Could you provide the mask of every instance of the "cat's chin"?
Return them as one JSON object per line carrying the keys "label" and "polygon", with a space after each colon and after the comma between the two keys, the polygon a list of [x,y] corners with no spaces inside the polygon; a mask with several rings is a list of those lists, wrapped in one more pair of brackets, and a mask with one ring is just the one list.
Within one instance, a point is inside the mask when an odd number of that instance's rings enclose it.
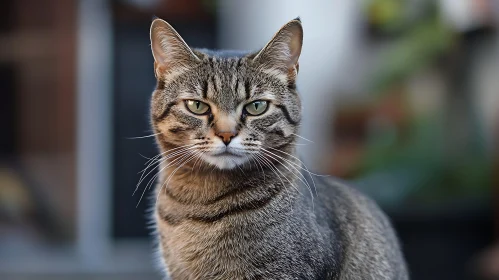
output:
{"label": "cat's chin", "polygon": [[223,153],[225,154],[211,155],[203,155],[203,159],[208,163],[215,166],[219,169],[226,170],[234,169],[238,166],[242,165],[247,161],[246,157],[239,156],[230,154],[227,154]]}

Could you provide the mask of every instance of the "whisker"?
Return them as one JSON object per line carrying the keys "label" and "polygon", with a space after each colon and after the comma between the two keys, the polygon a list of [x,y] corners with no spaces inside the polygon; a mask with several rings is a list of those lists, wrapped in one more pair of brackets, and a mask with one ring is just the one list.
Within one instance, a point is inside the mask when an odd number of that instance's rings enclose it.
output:
{"label": "whisker", "polygon": [[197,163],[202,157],[202,155],[206,152],[202,151],[201,152],[198,157],[195,161],[191,169],[192,170],[196,169],[195,168],[195,166]]}
{"label": "whisker", "polygon": [[[145,169],[149,168],[149,165],[150,167],[152,163],[153,165],[155,160],[157,162],[168,158],[172,155],[178,154],[179,150],[183,151],[191,149],[195,144],[192,145],[187,145],[183,146],[173,149],[171,149],[167,151],[156,156],[149,161],[151,161],[147,167]],[[171,152],[166,156],[161,159],[158,158],[163,155],[168,152]],[[175,151],[176,150],[178,151]]]}
{"label": "whisker", "polygon": [[189,156],[187,156],[187,159],[182,162],[169,176],[167,179],[162,185],[158,192],[158,194],[156,200],[156,205],[161,193],[162,189],[168,187],[168,184],[171,179],[176,172],[184,165],[195,157],[199,153],[199,151]]}
{"label": "whisker", "polygon": [[309,142],[314,143],[313,141],[306,138],[300,135],[293,133],[291,133],[291,134],[296,136],[300,138]]}
{"label": "whisker", "polygon": [[[297,169],[294,165],[293,167],[293,162],[290,161],[284,158],[277,155],[266,150],[262,149],[268,155],[273,159],[282,164],[286,163],[287,164],[297,172],[301,175],[302,179],[303,178],[305,177],[301,174],[300,169]],[[286,169],[294,174],[294,171],[289,170],[287,167],[288,166],[283,165]],[[309,183],[305,181],[304,183]]]}
{"label": "whisker", "polygon": [[189,147],[181,150],[176,151],[164,157],[159,160],[155,161],[153,161],[144,169],[139,181],[136,186],[135,190],[132,195],[133,196],[138,189],[139,186],[145,178],[155,170],[153,169],[152,169],[146,174],[145,175],[145,171],[152,166],[158,165],[165,161],[166,160],[175,156],[178,156],[188,152],[190,150],[194,148],[195,147]]}
{"label": "whisker", "polygon": [[136,173],[139,174],[144,173],[147,169],[156,164],[161,162],[163,160],[161,159],[157,159],[153,161],[144,168],[138,172]]}
{"label": "whisker", "polygon": [[[188,151],[184,151],[179,154],[175,155],[175,158],[167,163],[167,167],[174,165],[182,161],[185,157],[190,155],[191,153],[191,151],[189,149]],[[152,186],[152,184],[148,184],[150,189]],[[156,174],[158,175],[161,173],[159,172]],[[171,156],[170,158],[172,158]]]}
{"label": "whisker", "polygon": [[[146,170],[151,167],[155,167],[158,166],[165,161],[170,158],[181,155],[189,150],[194,148],[193,145],[186,145],[181,147],[184,148],[180,150],[174,149],[169,150],[169,151],[178,150],[176,151],[171,153],[160,159],[156,159],[150,162],[147,167],[142,170],[142,173],[140,178],[132,195],[136,195],[135,194],[143,180],[149,176],[155,169],[156,168],[151,168],[151,170],[145,174]],[[153,179],[158,176],[155,176],[151,179]],[[188,146],[187,149],[183,147]],[[161,155],[165,153],[160,154]],[[147,184],[146,187],[147,189]]]}
{"label": "whisker", "polygon": [[129,140],[137,139],[141,139],[146,138],[153,137],[160,134],[161,133],[157,133],[153,134],[144,136],[134,137],[126,137],[126,139],[131,139]]}
{"label": "whisker", "polygon": [[313,175],[320,177],[327,177],[330,175],[324,175],[316,174],[310,171],[304,162],[302,161],[297,157],[293,155],[278,149],[270,147],[266,147],[273,150],[287,155],[297,160],[303,165],[304,169],[309,175],[311,179],[315,189],[316,195],[317,197],[317,190],[314,179],[312,176]]}
{"label": "whisker", "polygon": [[138,153],[142,158],[150,160],[151,158],[145,156],[140,153]]}
{"label": "whisker", "polygon": [[265,154],[263,154],[263,159],[266,161],[275,168],[276,171],[280,173],[289,184],[297,190],[300,195],[303,195],[295,185],[289,180],[285,174],[283,174],[281,170],[278,169],[278,167],[276,167],[274,163],[267,158]]}
{"label": "whisker", "polygon": [[156,159],[161,156],[165,154],[165,153],[172,152],[179,149],[186,147],[194,146],[198,144],[195,143],[193,144],[189,144],[181,146],[167,150],[153,157],[148,161],[145,163],[143,164],[145,165],[149,163],[149,161]]}
{"label": "whisker", "polygon": [[[270,170],[276,174],[278,178],[284,186],[284,183],[279,175],[279,174],[276,173],[276,171],[274,171],[273,167],[269,165],[267,161],[263,156],[264,155],[256,154],[256,159],[257,159]],[[262,169],[263,171],[263,167],[262,165]]]}
{"label": "whisker", "polygon": [[[278,159],[277,159],[273,157],[272,158],[279,162],[284,163],[286,163],[292,168],[297,171],[299,175],[301,175],[301,178],[305,179],[304,183],[308,185],[310,188],[310,186],[303,175],[300,171],[300,170],[295,167],[296,166],[303,170],[305,169],[301,166],[285,158],[271,152],[263,148],[261,150],[268,154],[272,155],[278,158]],[[282,160],[282,162],[280,161],[279,160],[279,159]],[[292,171],[288,169],[290,172]],[[285,164],[284,166],[286,167]],[[293,171],[292,173],[294,173]]]}
{"label": "whisker", "polygon": [[262,165],[261,164],[258,160],[257,158],[253,157],[249,157],[249,159],[254,161],[255,162],[257,166],[256,166],[258,170],[258,165],[261,169],[261,171],[263,175],[264,183],[265,185],[266,180],[266,176]]}
{"label": "whisker", "polygon": [[179,157],[170,162],[159,170],[149,181],[147,185],[145,187],[139,200],[139,201],[136,206],[137,208],[140,203],[144,195],[145,191],[151,187],[154,181],[161,173],[161,172],[167,168],[180,160],[180,161],[185,158],[189,156],[189,155],[188,151],[183,154],[179,155]]}
{"label": "whisker", "polygon": [[233,162],[243,174],[245,177],[246,175],[243,169],[238,165],[237,164],[234,159],[233,161],[232,159]]}
{"label": "whisker", "polygon": [[[301,174],[300,170],[295,167],[291,164],[292,162],[286,159],[268,151],[262,148],[263,151],[269,156],[275,160],[283,165],[289,172],[297,177],[301,182],[305,184],[311,195],[312,203],[312,207],[314,207],[314,196],[312,190],[312,188],[308,182],[303,174]],[[297,173],[289,169],[286,165],[287,164],[297,172]],[[274,156],[278,157],[279,158],[275,158]]]}
{"label": "whisker", "polygon": [[[274,165],[273,165],[271,161],[267,159],[264,155],[256,154],[257,158],[262,161],[262,163],[274,173],[280,181],[284,189],[285,187],[285,185],[281,177],[274,169],[275,168],[276,169],[278,168]],[[288,194],[289,203],[288,204],[290,208],[291,211],[292,209],[292,200],[289,193]],[[301,194],[299,190],[296,188],[295,188],[298,192],[299,193]],[[291,186],[293,186],[292,182],[291,184],[290,182]]]}

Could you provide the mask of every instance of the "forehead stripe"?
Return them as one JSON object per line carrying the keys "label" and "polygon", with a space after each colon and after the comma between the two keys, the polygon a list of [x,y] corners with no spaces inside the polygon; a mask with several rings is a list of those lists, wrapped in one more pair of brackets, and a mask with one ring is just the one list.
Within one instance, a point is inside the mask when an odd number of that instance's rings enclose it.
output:
{"label": "forehead stripe", "polygon": [[245,83],[245,91],[246,99],[249,99],[251,95],[251,89],[250,84],[248,80],[246,80]]}
{"label": "forehead stripe", "polygon": [[205,80],[203,84],[202,92],[202,96],[205,100],[207,98],[208,92],[208,80]]}
{"label": "forehead stripe", "polygon": [[239,91],[239,78],[236,74],[235,90],[235,94],[238,95]]}

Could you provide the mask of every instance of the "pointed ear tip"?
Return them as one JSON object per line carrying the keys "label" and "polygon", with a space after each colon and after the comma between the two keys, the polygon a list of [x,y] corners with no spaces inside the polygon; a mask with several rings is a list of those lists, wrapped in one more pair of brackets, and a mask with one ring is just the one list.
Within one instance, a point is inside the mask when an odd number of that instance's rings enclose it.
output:
{"label": "pointed ear tip", "polygon": [[161,26],[171,28],[173,28],[169,23],[164,20],[160,18],[155,16],[151,24],[151,30],[156,27]]}
{"label": "pointed ear tip", "polygon": [[298,17],[294,19],[289,22],[289,25],[299,26],[301,29],[302,25],[302,22],[300,18],[301,17]]}
{"label": "pointed ear tip", "polygon": [[157,22],[160,22],[165,21],[160,18],[156,16],[153,16],[152,21],[153,24]]}
{"label": "pointed ear tip", "polygon": [[285,25],[292,28],[298,28],[301,33],[303,33],[303,30],[302,23],[299,17],[297,18],[292,20],[287,24]]}
{"label": "pointed ear tip", "polygon": [[153,29],[155,29],[160,23],[161,25],[161,21],[163,21],[159,18],[154,18],[152,22],[151,23],[150,29],[152,33]]}

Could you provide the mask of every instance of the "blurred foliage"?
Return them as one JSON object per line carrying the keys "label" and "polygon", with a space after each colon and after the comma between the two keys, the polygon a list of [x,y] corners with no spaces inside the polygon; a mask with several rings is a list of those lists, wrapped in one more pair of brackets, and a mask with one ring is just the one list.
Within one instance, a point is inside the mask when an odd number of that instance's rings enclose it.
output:
{"label": "blurred foliage", "polygon": [[407,19],[402,12],[404,7],[404,2],[399,0],[379,0],[377,1],[367,1],[367,10],[369,22],[372,26],[376,26],[384,30],[395,31],[401,29],[405,24]]}
{"label": "blurred foliage", "polygon": [[399,82],[426,66],[450,49],[455,38],[453,31],[443,23],[437,5],[437,1],[422,0],[418,1],[390,0],[372,0],[367,2],[367,14],[371,28],[378,33],[391,36],[390,43],[380,57],[381,63],[371,81],[371,87],[374,92],[383,93],[394,83]]}
{"label": "blurred foliage", "polygon": [[390,45],[382,55],[380,59],[382,62],[371,81],[373,92],[380,93],[386,92],[393,84],[405,79],[418,71],[434,62],[440,56],[450,49],[454,38],[453,33],[438,19],[434,18],[426,20],[419,25],[415,26]]}
{"label": "blurred foliage", "polygon": [[420,24],[424,20],[438,15],[437,1],[431,0],[378,0],[367,0],[365,3],[365,9],[370,27],[381,33],[389,35],[401,34],[405,33],[410,29]]}
{"label": "blurred foliage", "polygon": [[404,129],[409,134],[403,136],[399,135],[391,129],[382,129],[375,132],[368,144],[367,151],[362,164],[361,171],[366,187],[376,185],[376,189],[366,190],[381,201],[385,206],[402,201],[409,201],[413,200],[430,203],[465,197],[481,197],[487,194],[491,185],[491,168],[490,161],[484,148],[470,146],[456,154],[448,154],[445,142],[443,116],[426,116],[423,118],[411,120]]}
{"label": "blurred foliage", "polygon": [[[480,197],[487,195],[491,185],[491,164],[484,145],[469,145],[465,149],[451,152],[447,148],[449,137],[445,128],[445,107],[440,112],[424,115],[408,114],[408,118],[402,126],[389,123],[370,132],[365,156],[361,164],[362,178],[358,180],[358,185],[378,200],[382,205],[389,206],[408,201],[437,202],[459,198]],[[390,35],[384,41],[386,47],[370,83],[369,91],[382,100],[383,96],[394,94],[393,88],[403,85],[406,80],[423,69],[433,66],[439,57],[451,51],[452,45],[459,37],[456,33],[443,23],[437,5],[439,1],[370,0],[366,2],[366,11],[371,29],[375,29],[378,34]],[[481,140],[480,130],[475,128],[472,136]],[[470,116],[475,115],[469,112],[462,112]]]}

